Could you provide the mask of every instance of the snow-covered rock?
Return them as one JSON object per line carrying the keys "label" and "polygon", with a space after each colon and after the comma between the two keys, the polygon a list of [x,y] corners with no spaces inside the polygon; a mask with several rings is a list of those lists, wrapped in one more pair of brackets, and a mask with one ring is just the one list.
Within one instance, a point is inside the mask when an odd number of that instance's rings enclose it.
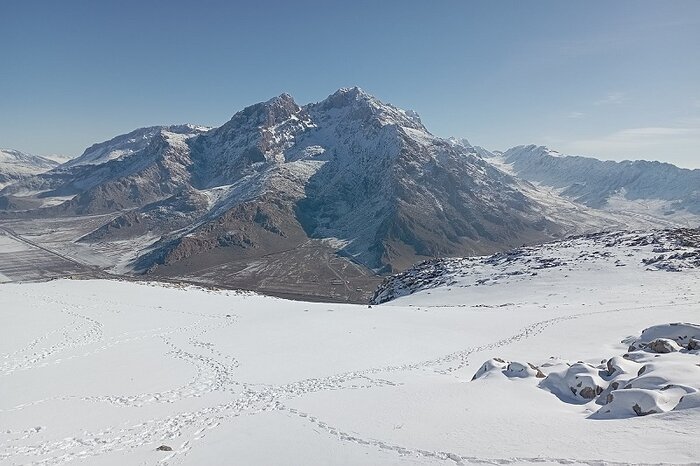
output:
{"label": "snow-covered rock", "polygon": [[501,374],[506,377],[511,378],[531,378],[529,377],[541,378],[545,377],[539,368],[530,363],[523,363],[515,361],[508,361],[498,358],[492,358],[484,363],[474,375],[471,381],[481,378],[486,378],[494,374]]}
{"label": "snow-covered rock", "polygon": [[696,351],[686,349],[676,343],[676,339],[683,339],[698,328],[696,324],[662,324],[645,329],[637,340],[634,351],[613,357],[599,364],[583,362],[548,361],[539,366],[518,364],[511,370],[512,365],[501,359],[492,359],[483,364],[471,380],[481,379],[498,372],[511,376],[525,374],[528,369],[542,371],[547,376],[537,385],[542,389],[547,390],[566,403],[591,405],[592,419],[608,419],[650,415],[676,410],[695,409],[700,407],[700,354]]}
{"label": "snow-covered rock", "polygon": [[599,369],[589,364],[581,363],[576,363],[560,371],[551,371],[541,383],[541,387],[545,388],[564,400],[576,402],[582,401],[587,402],[596,398],[602,393],[606,384],[599,374]]}
{"label": "snow-covered rock", "polygon": [[657,353],[668,353],[678,351],[682,348],[675,342],[676,341],[667,338],[658,338],[648,343],[648,347],[650,351]]}
{"label": "snow-covered rock", "polygon": [[[660,341],[657,345],[661,347],[668,346],[670,351],[665,352],[675,351],[679,350],[683,346],[687,347],[691,342],[691,340],[696,340],[700,339],[700,326],[696,324],[684,323],[670,323],[651,327],[644,330],[639,338],[634,341],[631,346],[637,348],[651,347],[654,343]],[[674,344],[668,343],[669,338]]]}

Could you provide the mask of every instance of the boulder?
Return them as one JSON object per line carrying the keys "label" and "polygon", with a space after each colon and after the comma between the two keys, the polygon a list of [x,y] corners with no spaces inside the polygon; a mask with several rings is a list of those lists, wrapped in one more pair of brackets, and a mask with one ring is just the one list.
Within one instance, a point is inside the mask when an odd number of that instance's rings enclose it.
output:
{"label": "boulder", "polygon": [[658,338],[648,343],[647,348],[651,351],[657,353],[663,354],[668,353],[679,351],[681,347],[676,341],[666,338]]}

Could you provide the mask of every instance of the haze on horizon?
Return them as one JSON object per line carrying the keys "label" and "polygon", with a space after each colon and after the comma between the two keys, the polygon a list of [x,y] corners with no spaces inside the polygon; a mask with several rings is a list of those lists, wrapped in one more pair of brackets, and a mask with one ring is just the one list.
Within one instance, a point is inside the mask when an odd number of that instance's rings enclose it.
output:
{"label": "haze on horizon", "polygon": [[0,58],[4,71],[0,76],[0,146],[40,154],[79,154],[89,145],[142,126],[187,122],[218,127],[243,107],[288,91],[300,104],[319,101],[338,88],[357,85],[386,102],[418,111],[426,127],[436,135],[466,137],[474,144],[501,150],[520,144],[542,144],[564,153],[617,160],[632,159],[662,160],[689,168],[700,168],[700,2],[689,0],[670,2],[625,0],[612,3],[598,0],[583,3],[502,1],[498,2],[355,1],[350,7],[318,1],[245,3],[217,1],[92,2],[79,0],[66,3],[45,0],[7,3],[0,18]]}

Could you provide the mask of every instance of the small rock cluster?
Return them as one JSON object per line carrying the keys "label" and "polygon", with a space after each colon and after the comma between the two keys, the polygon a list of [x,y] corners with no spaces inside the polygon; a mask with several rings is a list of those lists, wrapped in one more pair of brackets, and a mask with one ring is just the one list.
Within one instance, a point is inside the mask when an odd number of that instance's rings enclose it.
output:
{"label": "small rock cluster", "polygon": [[590,417],[596,419],[606,419],[648,415],[683,409],[700,408],[700,324],[676,323],[659,325],[645,329],[640,336],[629,341],[629,349],[627,353],[593,364],[581,361],[571,363],[553,358],[539,366],[529,363],[510,362],[499,358],[488,359],[478,370],[472,380],[483,379],[497,374],[510,377],[541,379],[537,386],[552,393],[564,402],[576,404],[594,403],[600,406]]}

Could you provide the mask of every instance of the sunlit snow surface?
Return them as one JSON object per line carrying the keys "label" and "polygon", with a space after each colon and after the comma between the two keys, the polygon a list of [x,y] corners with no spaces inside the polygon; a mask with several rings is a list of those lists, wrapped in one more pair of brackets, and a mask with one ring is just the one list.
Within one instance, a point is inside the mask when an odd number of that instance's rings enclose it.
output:
{"label": "sunlit snow surface", "polygon": [[[283,464],[288,465],[367,464],[571,464],[696,463],[700,460],[700,444],[697,440],[700,407],[657,414],[600,420],[591,416],[601,408],[594,401],[564,402],[552,391],[538,386],[537,377],[472,377],[489,358],[540,365],[547,361],[600,365],[603,359],[625,354],[644,329],[659,324],[700,321],[700,271],[692,266],[693,256],[668,260],[669,255],[694,252],[672,241],[656,244],[644,235],[625,234],[614,238],[583,238],[527,250],[513,261],[504,255],[452,263],[441,284],[425,276],[426,285],[386,304],[369,306],[296,302],[250,294],[113,281],[58,280],[47,283],[0,284],[0,464],[175,465]],[[678,373],[678,360],[698,355],[674,353],[643,364],[671,363],[657,369],[669,378],[680,377],[688,387],[698,381]],[[650,339],[668,326],[645,333]],[[173,451],[156,451],[163,444]]]}

